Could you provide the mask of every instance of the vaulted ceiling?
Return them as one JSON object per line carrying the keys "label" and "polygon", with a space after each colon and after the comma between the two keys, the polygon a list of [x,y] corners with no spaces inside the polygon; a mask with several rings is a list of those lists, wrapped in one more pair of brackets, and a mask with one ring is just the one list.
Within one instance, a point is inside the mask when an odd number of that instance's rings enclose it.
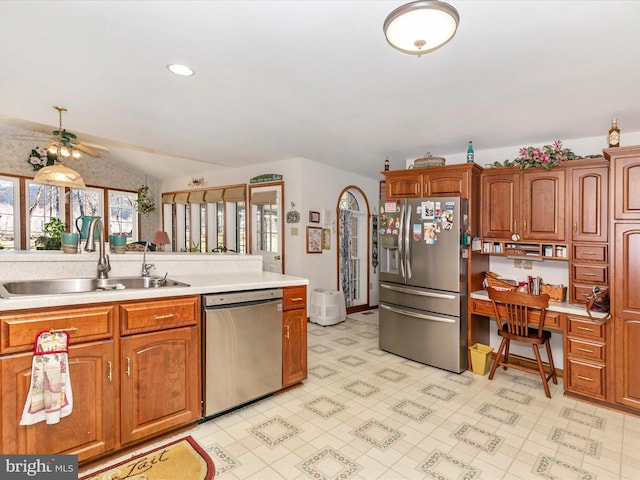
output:
{"label": "vaulted ceiling", "polygon": [[[603,139],[613,116],[618,118],[622,131],[640,131],[640,27],[640,1],[450,0],[461,16],[458,32],[450,44],[420,58],[395,51],[386,42],[381,28],[385,18],[401,1],[333,0],[269,1],[4,1],[0,3],[0,121],[35,131],[50,132],[59,122],[53,104],[69,108],[62,125],[85,140],[110,146],[112,155],[160,178],[299,157],[306,158],[377,178],[387,155],[395,168],[428,152],[439,155],[464,151],[470,138],[479,149],[602,135]],[[197,72],[193,77],[177,77],[166,70],[168,63],[185,63]]]}

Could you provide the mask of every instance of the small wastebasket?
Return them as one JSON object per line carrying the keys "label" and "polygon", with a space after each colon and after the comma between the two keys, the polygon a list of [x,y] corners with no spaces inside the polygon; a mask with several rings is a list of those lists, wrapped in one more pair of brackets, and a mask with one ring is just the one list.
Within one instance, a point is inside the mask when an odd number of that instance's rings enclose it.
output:
{"label": "small wastebasket", "polygon": [[481,344],[477,343],[470,347],[471,358],[472,368],[474,373],[482,375],[486,375],[488,373],[490,365],[490,356],[493,351],[493,347],[488,346]]}

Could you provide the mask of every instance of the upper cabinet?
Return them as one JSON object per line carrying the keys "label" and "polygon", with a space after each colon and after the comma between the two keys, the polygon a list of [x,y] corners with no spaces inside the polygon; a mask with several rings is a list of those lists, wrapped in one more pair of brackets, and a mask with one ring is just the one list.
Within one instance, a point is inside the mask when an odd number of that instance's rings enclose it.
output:
{"label": "upper cabinet", "polygon": [[603,160],[591,162],[587,165],[572,168],[570,173],[571,191],[570,196],[572,205],[571,226],[571,241],[576,242],[606,242],[608,238],[608,181],[609,169],[607,164],[603,165]]}
{"label": "upper cabinet", "polygon": [[613,184],[614,191],[613,193],[615,220],[637,220],[640,216],[640,195],[636,192],[640,191],[640,152],[637,146],[632,147],[622,147],[605,150],[605,155],[613,161],[615,160],[615,166]]}
{"label": "upper cabinet", "polygon": [[485,170],[482,176],[482,222],[482,238],[511,239],[515,234],[522,240],[565,241],[565,171],[560,169],[552,170],[539,169],[523,171],[512,168],[497,168],[490,170]]}
{"label": "upper cabinet", "polygon": [[418,168],[383,172],[386,181],[385,188],[386,198],[410,198],[456,196],[468,198],[474,188],[474,180],[483,169],[477,164],[469,163],[446,166]]}

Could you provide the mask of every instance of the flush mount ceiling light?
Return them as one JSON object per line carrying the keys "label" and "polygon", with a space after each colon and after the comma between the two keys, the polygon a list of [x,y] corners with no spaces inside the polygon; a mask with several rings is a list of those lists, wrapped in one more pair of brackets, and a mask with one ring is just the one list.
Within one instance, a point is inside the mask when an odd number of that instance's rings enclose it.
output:
{"label": "flush mount ceiling light", "polygon": [[86,186],[81,176],[75,171],[61,164],[56,164],[44,167],[37,171],[34,177],[35,182],[47,185],[64,187],[85,189]]}
{"label": "flush mount ceiling light", "polygon": [[446,3],[435,0],[419,0],[404,5],[391,12],[385,20],[383,27],[386,39],[391,46],[405,53],[416,55],[421,55],[436,50],[448,42],[455,35],[459,21],[459,15],[456,9]]}
{"label": "flush mount ceiling light", "polygon": [[182,76],[193,76],[195,72],[189,67],[185,65],[179,64],[168,64],[167,67],[172,73]]}

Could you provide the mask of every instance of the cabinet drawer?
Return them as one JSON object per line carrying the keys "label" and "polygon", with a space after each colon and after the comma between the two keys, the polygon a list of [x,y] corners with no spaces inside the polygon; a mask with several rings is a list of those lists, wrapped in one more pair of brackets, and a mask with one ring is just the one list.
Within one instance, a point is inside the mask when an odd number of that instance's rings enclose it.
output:
{"label": "cabinet drawer", "polygon": [[600,284],[608,282],[608,267],[605,265],[601,266],[597,265],[573,265],[573,279],[578,282],[589,283],[598,283]]}
{"label": "cabinet drawer", "polygon": [[574,244],[573,249],[573,260],[577,262],[596,262],[607,263],[607,245],[597,244]]}
{"label": "cabinet drawer", "polygon": [[592,343],[578,340],[573,338],[568,338],[568,350],[567,354],[569,354],[583,358],[588,360],[605,361],[605,344]]}
{"label": "cabinet drawer", "polygon": [[36,335],[42,331],[57,330],[64,330],[68,332],[71,344],[113,337],[113,329],[116,307],[108,305],[74,307],[51,309],[20,314],[16,313],[0,315],[1,332],[1,353],[7,353],[33,350]]}
{"label": "cabinet drawer", "polygon": [[493,307],[491,301],[475,299],[476,298],[471,298],[471,311],[476,314],[488,316],[494,316],[494,312]]}
{"label": "cabinet drawer", "polygon": [[568,373],[565,377],[566,385],[567,390],[594,397],[605,398],[605,369],[604,365],[598,364],[593,364],[573,359],[568,359],[567,363]]}
{"label": "cabinet drawer", "polygon": [[120,305],[120,323],[121,335],[160,330],[198,324],[200,312],[200,304],[199,297],[183,297],[124,304]]}
{"label": "cabinet drawer", "polygon": [[572,284],[573,296],[573,302],[578,303],[586,304],[588,295],[592,295],[593,285],[588,285]]}
{"label": "cabinet drawer", "polygon": [[283,288],[283,310],[289,310],[301,308],[306,308],[306,286],[300,286],[298,287],[289,287]]}
{"label": "cabinet drawer", "polygon": [[605,340],[605,325],[603,322],[599,322],[595,320],[591,320],[585,317],[579,317],[567,315],[567,334],[571,336],[579,337],[588,339],[597,340],[604,342]]}

